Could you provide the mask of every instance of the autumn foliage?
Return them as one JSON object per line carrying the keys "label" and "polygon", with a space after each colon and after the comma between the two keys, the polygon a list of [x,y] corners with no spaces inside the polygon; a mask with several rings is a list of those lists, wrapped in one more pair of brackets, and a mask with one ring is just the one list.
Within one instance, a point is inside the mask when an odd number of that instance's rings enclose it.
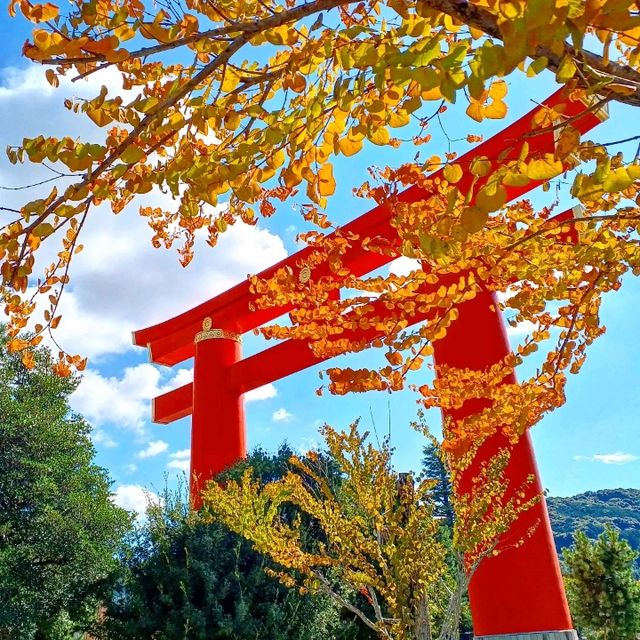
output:
{"label": "autumn foliage", "polygon": [[[503,474],[509,455],[505,449],[478,470],[472,494],[458,489],[459,474],[453,473],[454,490],[452,497],[456,515],[451,544],[447,544],[443,523],[435,514],[431,492],[436,480],[397,474],[392,467],[390,442],[385,441],[375,448],[354,423],[347,432],[339,432],[325,425],[321,430],[330,456],[310,451],[304,460],[295,456],[290,459],[291,470],[280,480],[262,484],[248,468],[241,480],[232,480],[222,484],[211,482],[204,494],[204,518],[212,517],[251,542],[255,549],[271,558],[281,570],[271,570],[285,585],[314,593],[323,593],[359,617],[378,637],[393,640],[450,640],[457,638],[461,600],[470,579],[481,560],[504,550],[498,539],[522,512],[537,502],[538,497],[526,498],[526,487],[510,487]],[[338,483],[326,473],[327,460],[333,461],[340,478]],[[314,527],[318,537],[310,542],[303,525]],[[344,592],[362,594],[361,605],[345,597]],[[438,629],[433,628],[433,620],[441,620]],[[511,540],[520,545],[524,540]]]}
{"label": "autumn foliage", "polygon": [[[420,162],[378,170],[358,194],[392,206],[397,242],[324,232],[334,226],[324,210],[336,188],[335,159],[377,146],[399,147],[405,137],[428,152],[433,122],[454,101],[465,101],[468,124],[507,117],[509,76],[547,74],[596,113],[611,100],[633,107],[640,105],[640,19],[638,3],[627,0],[479,0],[463,4],[446,0],[320,0],[304,3],[287,0],[188,0],[185,5],[169,0],[148,6],[139,0],[76,0],[65,6],[12,1],[9,9],[35,23],[32,39],[24,45],[24,56],[46,67],[47,80],[56,87],[60,77],[85,78],[109,68],[119,71],[125,91],[113,96],[105,87],[91,100],[66,100],[67,108],[102,128],[99,142],[39,136],[7,150],[12,162],[48,163],[73,175],[72,182],[24,205],[0,230],[2,289],[14,349],[30,364],[30,347],[60,322],[58,305],[73,255],[81,249],[82,228],[93,207],[106,202],[117,213],[143,195],[159,188],[175,196],[175,209],[141,208],[158,247],[176,244],[183,264],[191,260],[195,231],[206,229],[211,246],[238,219],[252,225],[292,199],[305,221],[318,227],[301,236],[314,250],[310,264],[328,263],[331,274],[298,287],[289,271],[252,284],[263,305],[294,303],[293,326],[268,326],[261,331],[269,338],[310,338],[317,353],[338,354],[373,347],[384,349],[388,362],[376,369],[328,371],[331,392],[402,388],[408,371],[419,368],[457,315],[456,306],[485,289],[496,291],[512,322],[532,328],[515,353],[488,373],[441,369],[437,383],[419,387],[426,405],[453,409],[468,397],[484,397],[488,407],[449,435],[453,442],[478,438],[500,423],[515,437],[563,402],[566,373],[579,371],[589,346],[604,330],[598,318],[602,295],[619,288],[624,273],[640,271],[638,241],[640,164],[611,145],[585,140],[561,110],[543,109],[532,124],[530,136],[518,141],[517,158],[478,158],[464,166],[455,151]],[[553,221],[554,207],[537,210],[526,200],[507,203],[506,188],[560,177],[583,210],[579,217]],[[418,259],[423,266],[407,275],[356,277],[341,261],[347,248],[358,243],[367,251]],[[491,386],[543,345],[536,374],[519,385]],[[35,271],[35,257],[42,243],[59,243],[57,261]],[[532,137],[551,130],[556,139],[554,152],[531,153]],[[411,204],[395,199],[400,190],[409,185],[422,185],[429,196]],[[47,307],[32,339],[19,338],[37,304]],[[61,352],[57,369],[62,375],[85,365],[81,358]],[[352,328],[375,328],[378,336],[369,340],[348,337]],[[417,310],[431,321],[410,329],[405,317]],[[457,189],[462,176],[473,176],[471,188]],[[338,300],[334,292],[342,287],[355,293]],[[566,242],[567,234],[579,232],[579,242]],[[436,180],[428,175],[444,167]]]}

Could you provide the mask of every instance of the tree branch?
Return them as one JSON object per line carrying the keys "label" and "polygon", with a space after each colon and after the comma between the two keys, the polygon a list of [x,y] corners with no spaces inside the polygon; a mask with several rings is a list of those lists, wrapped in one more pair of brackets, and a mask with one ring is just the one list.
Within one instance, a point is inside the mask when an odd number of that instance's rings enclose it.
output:
{"label": "tree branch", "polygon": [[[203,40],[213,39],[234,34],[253,35],[278,27],[291,22],[296,22],[306,17],[341,6],[353,3],[355,0],[316,0],[312,2],[308,2],[297,7],[274,14],[262,19],[234,23],[228,26],[216,28],[200,32],[166,43],[141,48],[130,53],[129,57],[147,57],[151,55],[194,43]],[[40,61],[41,64],[54,65],[96,62],[102,62],[106,60],[105,56],[101,54],[91,56],[70,58],[50,58]],[[105,64],[102,68],[110,65]]]}
{"label": "tree branch", "polygon": [[[576,77],[579,87],[593,91],[587,80],[592,79],[596,85],[602,83],[603,76],[613,82],[617,80],[632,84],[636,87],[634,91],[626,95],[604,86],[595,91],[602,97],[633,106],[640,106],[640,73],[631,67],[611,61],[606,61],[599,55],[586,50],[577,51],[571,44],[564,43],[564,50],[586,77]],[[435,11],[447,14],[458,21],[480,30],[490,37],[503,41],[503,36],[495,15],[485,9],[472,4],[466,0],[425,0],[425,4]],[[554,71],[558,70],[564,56],[555,54],[549,47],[540,45],[536,49],[534,57],[539,58],[545,57],[548,61],[548,68]]]}
{"label": "tree branch", "polygon": [[[360,609],[356,607],[331,588],[330,584],[326,577],[321,572],[314,572],[315,575],[321,583],[323,591],[341,605],[359,617],[365,625],[377,633],[381,633],[381,629],[363,613]],[[388,632],[384,631],[385,636],[388,637]]]}

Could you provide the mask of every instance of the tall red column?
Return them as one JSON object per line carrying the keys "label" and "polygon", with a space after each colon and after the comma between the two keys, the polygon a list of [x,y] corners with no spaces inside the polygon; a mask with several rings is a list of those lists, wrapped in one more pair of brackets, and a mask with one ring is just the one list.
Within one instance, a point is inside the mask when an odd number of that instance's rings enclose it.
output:
{"label": "tall red column", "polygon": [[[497,555],[482,560],[470,583],[469,592],[476,639],[501,638],[568,640],[577,638],[572,625],[547,511],[529,434],[524,435],[515,445],[510,445],[496,424],[496,433],[482,445],[466,477],[469,482],[480,462],[491,459],[499,450],[508,447],[512,450],[507,472],[511,491],[519,489],[531,474],[536,480],[529,488],[529,495],[539,494],[542,498],[534,507],[522,513],[501,541],[506,549]],[[459,306],[459,317],[449,328],[446,337],[434,343],[436,364],[481,371],[502,360],[510,351],[504,324],[494,294],[486,290]],[[472,401],[450,416],[458,420],[479,410]],[[509,542],[515,542],[525,538],[523,546],[509,549]],[[512,373],[504,382],[515,383],[515,377]],[[531,537],[526,536],[532,526],[535,530]]]}
{"label": "tall red column", "polygon": [[205,318],[202,331],[195,336],[195,350],[191,444],[190,492],[193,506],[197,509],[202,505],[200,493],[208,480],[229,467],[246,455],[245,425],[243,401],[239,392],[232,389],[229,383],[228,368],[241,359],[241,337],[235,333],[218,328],[212,328],[211,318]]}

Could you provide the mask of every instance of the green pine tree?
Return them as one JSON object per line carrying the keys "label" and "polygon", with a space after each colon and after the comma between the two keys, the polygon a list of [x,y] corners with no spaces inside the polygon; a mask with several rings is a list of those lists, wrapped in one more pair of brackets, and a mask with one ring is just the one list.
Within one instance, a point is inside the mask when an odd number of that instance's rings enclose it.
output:
{"label": "green pine tree", "polygon": [[454,513],[450,498],[451,494],[451,486],[448,471],[441,457],[442,454],[439,448],[433,443],[428,443],[423,449],[422,467],[423,475],[428,478],[435,480],[436,482],[431,492],[436,514],[444,519],[448,527],[452,530],[454,522]]}
{"label": "green pine tree", "polygon": [[603,533],[594,541],[589,540],[583,532],[576,533],[573,546],[563,552],[565,568],[565,580],[571,608],[577,627],[587,634],[590,640],[634,640],[640,631],[640,587],[633,575],[633,564],[637,555],[631,548],[628,543],[620,538],[618,531],[608,524]]}
{"label": "green pine tree", "polygon": [[[107,609],[106,634],[112,640],[226,640],[363,640],[371,638],[370,632],[342,614],[329,598],[305,595],[285,587],[267,572],[276,568],[269,560],[252,550],[250,544],[218,523],[204,524],[198,514],[190,513],[184,489],[178,492],[166,491],[161,502],[150,506],[147,517],[131,538],[127,554],[122,558],[123,572],[120,586]],[[293,452],[285,445],[273,456],[259,449],[222,477],[234,477],[249,465],[254,469],[254,474],[266,481],[282,477]],[[315,535],[310,527],[309,536]]]}

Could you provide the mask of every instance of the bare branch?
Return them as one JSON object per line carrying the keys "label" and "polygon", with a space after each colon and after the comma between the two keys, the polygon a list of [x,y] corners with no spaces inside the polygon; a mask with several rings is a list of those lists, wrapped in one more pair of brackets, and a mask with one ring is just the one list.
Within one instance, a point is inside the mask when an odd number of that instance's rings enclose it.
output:
{"label": "bare branch", "polygon": [[11,191],[17,191],[24,190],[35,187],[40,186],[47,183],[58,180],[64,177],[73,177],[72,173],[66,175],[62,174],[37,182],[28,184],[15,187],[0,185],[0,190]]}

